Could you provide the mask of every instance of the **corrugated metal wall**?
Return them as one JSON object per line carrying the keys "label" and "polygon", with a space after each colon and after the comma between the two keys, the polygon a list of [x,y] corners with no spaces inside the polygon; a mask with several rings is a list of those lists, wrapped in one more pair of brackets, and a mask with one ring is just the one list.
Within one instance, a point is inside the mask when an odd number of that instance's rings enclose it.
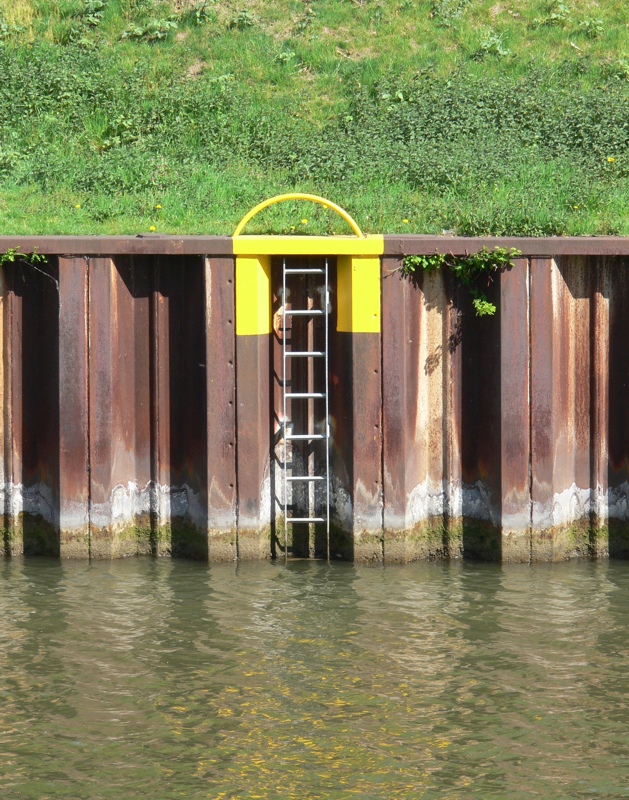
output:
{"label": "corrugated metal wall", "polygon": [[575,556],[628,555],[629,360],[626,355],[629,290],[627,257],[565,256],[556,258],[521,258],[491,288],[498,310],[494,318],[476,318],[468,300],[438,275],[427,276],[415,287],[391,272],[399,262],[385,260],[383,305],[385,558],[400,560],[441,553],[495,560],[558,560]]}
{"label": "corrugated metal wall", "polygon": [[[624,355],[629,332],[629,242],[624,239],[578,240],[475,240],[387,237],[382,267],[382,333],[339,333],[332,326],[330,370],[334,517],[332,555],[349,559],[391,562],[441,556],[523,561],[629,554],[629,359]],[[115,557],[136,554],[167,554],[213,560],[264,558],[281,553],[285,539],[278,501],[281,342],[276,332],[255,336],[235,336],[235,271],[230,239],[217,237],[4,239],[0,237],[0,252],[17,245],[50,254],[46,266],[8,265],[2,275],[3,423],[4,552],[74,557]],[[524,252],[514,268],[500,275],[488,290],[498,309],[494,317],[477,318],[465,293],[439,272],[410,282],[398,270],[403,253],[470,250],[484,245],[517,245]],[[293,556],[321,556],[322,542],[297,530],[289,543]],[[272,300],[277,306],[280,269],[273,268]]]}

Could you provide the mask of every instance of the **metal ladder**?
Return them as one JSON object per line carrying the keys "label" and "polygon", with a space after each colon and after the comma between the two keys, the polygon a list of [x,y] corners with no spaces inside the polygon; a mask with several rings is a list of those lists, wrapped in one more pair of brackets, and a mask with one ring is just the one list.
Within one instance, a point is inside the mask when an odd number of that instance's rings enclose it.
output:
{"label": "metal ladder", "polygon": [[[283,509],[285,524],[285,559],[288,559],[288,539],[289,525],[300,523],[311,525],[326,523],[326,558],[330,560],[330,457],[329,392],[328,372],[329,368],[329,312],[330,308],[328,260],[326,256],[324,268],[288,268],[283,258],[282,334],[283,373],[282,378],[283,424]],[[286,317],[324,317],[324,350],[292,350],[287,345],[287,332]],[[288,275],[324,275],[322,299],[323,308],[313,308],[299,309],[287,308],[287,279]],[[313,386],[307,387],[311,391],[293,391],[293,380],[288,378],[288,364],[295,359],[325,359],[323,391],[315,391]],[[324,420],[322,433],[316,433],[314,429],[293,433],[289,411],[296,402],[314,403],[318,399],[324,399]],[[320,444],[325,450],[325,458],[319,458],[319,465],[325,464],[325,474],[314,474],[314,457],[310,454],[306,461],[306,474],[294,475],[294,453],[289,463],[289,446],[296,441]],[[289,487],[293,496],[292,487],[296,484],[306,484],[308,489],[307,514],[301,517],[290,517]],[[323,486],[325,507],[316,509],[316,485]],[[314,424],[314,413],[307,413],[306,419]],[[307,423],[306,428],[315,426]],[[291,324],[291,345],[293,337]],[[314,368],[310,371],[314,378]]]}

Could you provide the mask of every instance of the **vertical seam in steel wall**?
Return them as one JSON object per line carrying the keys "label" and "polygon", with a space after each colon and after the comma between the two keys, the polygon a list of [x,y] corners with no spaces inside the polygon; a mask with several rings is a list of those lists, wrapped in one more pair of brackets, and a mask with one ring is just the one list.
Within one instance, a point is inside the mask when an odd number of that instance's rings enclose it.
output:
{"label": "vertical seam in steel wall", "polygon": [[529,437],[528,448],[528,474],[529,506],[529,564],[532,563],[533,557],[533,443],[533,424],[532,369],[533,369],[532,358],[533,351],[532,346],[532,259],[528,258],[526,262],[527,274],[527,314],[528,336],[528,364],[527,368],[528,376],[528,433]]}
{"label": "vertical seam in steel wall", "polygon": [[[149,495],[149,527],[151,539],[150,544],[151,554],[155,556],[159,555],[159,528],[161,521],[159,513],[160,470],[159,455],[160,431],[159,406],[159,365],[160,361],[159,342],[159,301],[157,296],[160,283],[160,256],[157,256],[150,272],[149,331],[149,364],[151,385],[149,394],[150,434],[150,478],[152,486]],[[171,549],[172,547],[172,526],[171,528]]]}
{"label": "vertical seam in steel wall", "polygon": [[592,261],[586,262],[590,276],[589,292],[590,296],[589,309],[589,347],[590,365],[589,376],[590,396],[589,411],[590,415],[589,436],[589,475],[590,501],[588,543],[588,557],[596,556],[597,546],[596,541],[593,537],[598,524],[598,487],[599,465],[596,453],[596,447],[599,441],[600,425],[597,406],[598,402],[599,385],[598,376],[600,374],[596,343],[599,320],[598,296],[600,292],[600,286],[602,273],[600,256],[594,262],[596,268],[592,269]]}
{"label": "vertical seam in steel wall", "polygon": [[597,259],[595,269],[589,269],[589,304],[588,312],[589,334],[588,338],[589,360],[589,432],[588,452],[589,466],[589,491],[590,495],[588,529],[587,536],[588,556],[592,557],[592,536],[594,524],[595,494],[593,490],[593,480],[595,472],[595,461],[594,444],[597,425],[595,419],[596,389],[595,385],[596,375],[595,363],[596,355],[594,343],[594,336],[596,329],[596,299],[597,281],[596,276],[599,268],[599,264]]}
{"label": "vertical seam in steel wall", "polygon": [[4,469],[4,550],[5,557],[11,557],[13,524],[12,501],[14,492],[13,477],[13,461],[12,457],[13,445],[12,414],[12,373],[11,369],[12,355],[12,341],[11,337],[12,325],[12,302],[8,302],[8,294],[5,281],[5,291],[3,301],[3,318],[2,322],[4,326],[3,337],[4,342],[2,357],[4,361],[4,387],[4,438],[3,447]]}
{"label": "vertical seam in steel wall", "polygon": [[[442,456],[441,461],[442,478],[441,483],[442,503],[441,532],[442,552],[448,560],[451,555],[451,497],[452,488],[451,471],[451,442],[452,428],[451,417],[453,405],[451,401],[452,371],[452,355],[449,349],[452,323],[453,307],[451,295],[445,276],[442,274],[442,284],[447,301],[445,312],[442,318],[441,340],[442,354],[441,400],[442,404],[441,429]],[[420,372],[418,369],[418,382]]]}
{"label": "vertical seam in steel wall", "polygon": [[91,374],[90,366],[91,346],[90,311],[90,257],[83,256],[86,272],[86,278],[85,323],[87,375],[86,376],[86,391],[87,395],[86,402],[87,409],[86,432],[87,440],[86,467],[88,479],[87,484],[87,512],[88,558],[91,559],[92,530],[91,526],[92,522],[92,486],[91,463]]}

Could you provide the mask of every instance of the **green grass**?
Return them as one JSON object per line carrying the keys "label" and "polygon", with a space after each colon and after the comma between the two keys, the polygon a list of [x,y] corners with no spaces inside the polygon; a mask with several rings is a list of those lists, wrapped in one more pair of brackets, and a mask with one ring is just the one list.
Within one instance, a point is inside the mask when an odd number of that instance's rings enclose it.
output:
{"label": "green grass", "polygon": [[[293,190],[323,194],[346,208],[368,232],[552,235],[629,234],[629,26],[621,5],[610,0],[575,0],[567,3],[386,0],[250,0],[246,3],[131,0],[0,0],[0,234],[134,233],[141,232],[230,234],[247,209],[268,196]],[[294,203],[267,210],[252,222],[249,232],[346,232],[344,224],[320,208]]]}

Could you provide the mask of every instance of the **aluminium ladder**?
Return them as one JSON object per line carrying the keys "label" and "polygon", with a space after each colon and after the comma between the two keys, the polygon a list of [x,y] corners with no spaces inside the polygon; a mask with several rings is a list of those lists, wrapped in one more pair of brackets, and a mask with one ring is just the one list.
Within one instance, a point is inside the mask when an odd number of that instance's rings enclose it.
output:
{"label": "aluminium ladder", "polygon": [[[285,257],[283,261],[282,330],[282,346],[283,364],[282,383],[283,419],[283,509],[285,525],[285,558],[288,559],[288,539],[289,525],[300,524],[325,524],[326,538],[326,555],[328,562],[330,557],[330,437],[329,414],[329,313],[330,309],[328,261],[326,257],[324,268],[287,268]],[[324,347],[321,351],[309,346],[304,350],[292,350],[293,328],[291,323],[291,349],[287,346],[287,317],[324,317]],[[287,279],[289,275],[309,277],[315,275],[323,275],[322,308],[288,308]],[[305,386],[306,391],[295,391],[292,366],[296,359],[304,359],[313,366],[313,359],[324,359],[324,374],[322,391],[314,391],[314,385]],[[300,415],[308,420],[305,431],[293,432],[292,418],[294,403],[303,402],[308,403],[312,409],[316,400],[324,400],[324,416],[322,432],[318,433],[314,430],[315,412]],[[299,442],[324,449],[324,454],[319,453],[318,461],[310,451],[305,463],[305,474],[295,474],[295,455],[292,442]],[[307,511],[304,516],[288,516],[293,504],[294,488],[301,484],[308,490]],[[317,486],[321,486],[324,503],[320,501],[317,508]],[[314,367],[308,370],[311,385],[314,381]],[[305,339],[314,343],[314,333]],[[291,361],[291,379],[287,378]],[[319,474],[315,474],[318,462]],[[289,463],[289,447],[291,454]]]}

